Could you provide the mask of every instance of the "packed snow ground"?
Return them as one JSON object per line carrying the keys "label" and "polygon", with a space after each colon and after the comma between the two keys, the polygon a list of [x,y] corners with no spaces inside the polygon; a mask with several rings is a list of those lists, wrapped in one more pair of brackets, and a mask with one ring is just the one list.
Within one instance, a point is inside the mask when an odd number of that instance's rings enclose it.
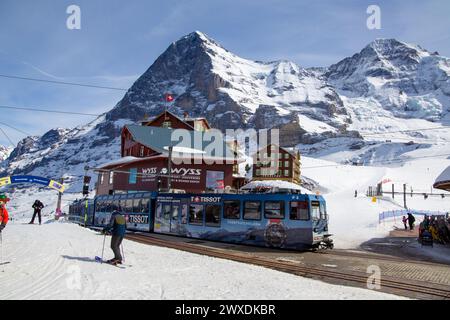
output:
{"label": "packed snow ground", "polygon": [[[50,221],[40,226],[23,224],[17,221],[10,224],[3,233],[4,258],[9,264],[0,267],[0,300],[13,299],[206,299],[381,299],[402,299],[396,296],[363,289],[333,285],[255,266],[183,252],[171,249],[145,245],[125,240],[124,245],[126,264],[132,264],[124,269],[95,262],[94,257],[101,254],[103,235],[70,223]],[[105,251],[106,259],[112,256],[108,246]]]}

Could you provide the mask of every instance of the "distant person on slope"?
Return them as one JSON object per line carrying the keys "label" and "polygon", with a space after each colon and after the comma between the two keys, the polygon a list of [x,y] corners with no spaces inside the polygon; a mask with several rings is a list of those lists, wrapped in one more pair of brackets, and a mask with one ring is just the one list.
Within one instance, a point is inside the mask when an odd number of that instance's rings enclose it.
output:
{"label": "distant person on slope", "polygon": [[34,204],[32,206],[33,210],[34,208],[34,213],[31,222],[28,224],[34,224],[34,221],[37,214],[38,216],[39,224],[41,224],[41,211],[44,206],[44,204],[40,201],[39,200],[35,200]]}
{"label": "distant person on slope", "polygon": [[8,212],[6,208],[6,204],[4,202],[0,202],[0,234],[6,226],[8,222],[9,218]]}
{"label": "distant person on slope", "polygon": [[410,213],[408,213],[408,221],[410,229],[411,230],[415,229],[414,228],[415,217]]}
{"label": "distant person on slope", "polygon": [[112,214],[109,224],[103,229],[104,233],[111,232],[112,236],[111,241],[111,248],[114,254],[114,258],[106,262],[114,265],[122,263],[122,256],[120,250],[120,246],[122,242],[126,232],[126,219],[119,211],[115,210]]}
{"label": "distant person on slope", "polygon": [[405,230],[409,229],[407,227],[407,225],[408,219],[404,216],[403,215],[402,221],[404,225]]}

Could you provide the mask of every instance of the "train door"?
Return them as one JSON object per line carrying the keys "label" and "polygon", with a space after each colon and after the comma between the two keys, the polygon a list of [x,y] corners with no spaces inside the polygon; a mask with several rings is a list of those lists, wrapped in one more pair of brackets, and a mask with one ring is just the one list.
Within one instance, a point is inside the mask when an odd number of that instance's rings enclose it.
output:
{"label": "train door", "polygon": [[156,207],[155,218],[155,232],[166,233],[178,233],[179,226],[179,222],[181,218],[181,205],[179,200],[173,200],[167,201],[157,201]]}

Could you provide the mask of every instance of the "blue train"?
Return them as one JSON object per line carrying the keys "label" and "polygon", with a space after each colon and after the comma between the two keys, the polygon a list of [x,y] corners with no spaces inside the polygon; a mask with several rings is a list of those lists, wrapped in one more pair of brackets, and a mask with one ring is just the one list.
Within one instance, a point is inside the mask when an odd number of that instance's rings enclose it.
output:
{"label": "blue train", "polygon": [[132,231],[149,232],[224,242],[297,250],[333,248],[333,242],[328,231],[328,215],[326,209],[326,203],[323,197],[319,195],[273,193],[253,194],[181,194],[153,192],[140,192],[134,193],[98,196],[94,199],[74,201],[71,205],[69,211],[69,219],[88,227],[97,228],[103,227],[108,223],[112,212],[117,209],[125,214],[127,221],[127,229]]}

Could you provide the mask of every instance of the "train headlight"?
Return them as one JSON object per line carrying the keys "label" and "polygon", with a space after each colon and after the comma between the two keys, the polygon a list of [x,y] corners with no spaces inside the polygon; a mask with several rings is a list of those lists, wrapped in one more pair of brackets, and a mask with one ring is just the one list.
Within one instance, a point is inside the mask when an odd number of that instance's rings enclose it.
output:
{"label": "train headlight", "polygon": [[314,228],[313,231],[313,232],[317,233],[318,232],[318,228]]}

